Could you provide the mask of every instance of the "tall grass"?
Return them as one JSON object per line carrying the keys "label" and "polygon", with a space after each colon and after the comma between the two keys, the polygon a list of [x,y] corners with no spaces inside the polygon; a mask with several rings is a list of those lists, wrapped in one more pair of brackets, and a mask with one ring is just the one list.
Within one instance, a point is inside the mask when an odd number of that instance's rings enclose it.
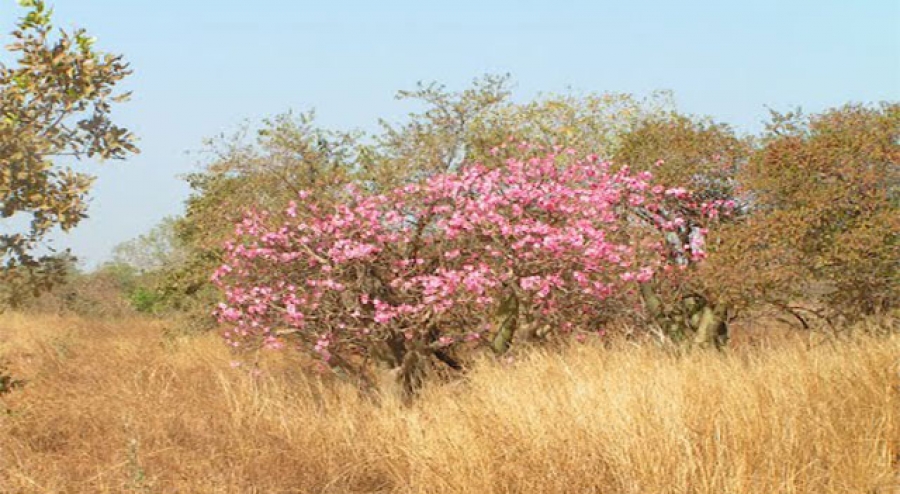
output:
{"label": "tall grass", "polygon": [[267,355],[261,363],[266,373],[257,377],[229,365],[231,358],[217,337],[165,338],[161,324],[138,320],[99,323],[78,319],[6,315],[0,319],[0,349],[15,376],[29,382],[0,400],[0,490],[4,492],[429,492],[539,492],[712,493],[827,492],[892,493],[900,489],[897,473],[900,448],[900,337],[867,338],[809,349],[792,342],[724,354],[698,353],[679,358],[651,348],[576,346],[560,352],[530,352],[509,365],[484,360],[461,382],[428,388],[417,402],[407,407],[389,397],[378,402],[362,397],[347,385],[310,375],[289,355]]}

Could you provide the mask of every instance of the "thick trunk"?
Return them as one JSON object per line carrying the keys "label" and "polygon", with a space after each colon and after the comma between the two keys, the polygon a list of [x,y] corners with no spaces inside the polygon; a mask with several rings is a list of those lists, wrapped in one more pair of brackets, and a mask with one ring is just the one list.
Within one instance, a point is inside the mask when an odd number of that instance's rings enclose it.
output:
{"label": "thick trunk", "polygon": [[415,396],[423,384],[424,372],[423,366],[424,362],[421,354],[416,348],[407,353],[399,369],[398,378],[401,388],[403,401],[409,403]]}
{"label": "thick trunk", "polygon": [[641,284],[640,289],[647,311],[669,339],[675,342],[681,342],[689,339],[693,346],[702,348],[713,347],[720,349],[726,345],[728,340],[728,329],[726,320],[727,312],[727,304],[710,305],[704,298],[698,296],[688,297],[682,300],[673,308],[667,308],[661,299],[654,291],[649,284]]}
{"label": "thick trunk", "polygon": [[728,336],[728,329],[726,319],[726,308],[722,303],[715,306],[704,305],[699,314],[700,315],[693,341],[693,346],[701,348],[712,348],[721,349],[727,344]]}
{"label": "thick trunk", "polygon": [[492,344],[492,349],[497,355],[505,353],[509,348],[518,326],[519,312],[519,300],[513,290],[501,304],[496,313],[494,322],[495,330],[495,335]]}

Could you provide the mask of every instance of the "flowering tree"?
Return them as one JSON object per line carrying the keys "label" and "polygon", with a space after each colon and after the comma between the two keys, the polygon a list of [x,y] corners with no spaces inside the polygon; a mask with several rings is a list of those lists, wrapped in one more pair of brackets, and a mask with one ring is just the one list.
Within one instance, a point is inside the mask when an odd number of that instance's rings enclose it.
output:
{"label": "flowering tree", "polygon": [[605,158],[614,155],[624,134],[640,122],[674,107],[670,96],[659,92],[646,99],[617,93],[546,94],[527,102],[512,102],[508,76],[485,75],[460,91],[452,91],[437,83],[421,84],[411,90],[397,92],[398,99],[414,101],[418,111],[397,122],[380,121],[381,130],[372,134],[327,130],[316,123],[313,112],[283,114],[262,122],[257,132],[245,125],[234,134],[210,139],[204,152],[210,158],[199,172],[185,176],[192,192],[187,201],[185,214],[174,226],[180,242],[187,248],[186,262],[164,268],[155,289],[163,305],[184,312],[193,327],[208,327],[212,322],[208,308],[218,296],[208,282],[209,273],[221,262],[222,246],[247,209],[279,210],[301,190],[316,190],[316,202],[341,196],[345,184],[353,182],[369,192],[382,193],[441,173],[456,172],[463,163],[481,162],[487,165],[498,162],[489,151],[504,144],[511,134],[531,143],[588,149]]}
{"label": "flowering tree", "polygon": [[704,257],[702,220],[715,210],[716,204],[697,204],[688,190],[653,185],[651,172],[632,173],[627,167],[615,171],[595,156],[577,159],[573,150],[546,154],[524,143],[509,149],[514,153],[534,155],[526,159],[508,158],[500,166],[471,165],[454,174],[443,174],[381,194],[363,194],[349,187],[346,202],[321,204],[306,191],[281,214],[252,210],[236,227],[236,239],[226,245],[226,260],[212,276],[227,298],[217,309],[219,321],[229,326],[224,337],[235,348],[294,346],[321,358],[326,364],[364,375],[367,362],[378,358],[401,370],[406,390],[413,389],[420,360],[432,356],[454,368],[461,367],[454,355],[458,346],[490,346],[497,354],[506,351],[515,338],[537,338],[552,332],[564,334],[599,330],[606,302],[665,272],[675,274]]}

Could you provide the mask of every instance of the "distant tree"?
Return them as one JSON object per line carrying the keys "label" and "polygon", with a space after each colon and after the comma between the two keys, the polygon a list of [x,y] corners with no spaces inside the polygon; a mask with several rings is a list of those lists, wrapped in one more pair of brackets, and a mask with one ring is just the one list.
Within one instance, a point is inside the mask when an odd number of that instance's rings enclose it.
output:
{"label": "distant tree", "polygon": [[42,294],[47,292],[59,285],[67,283],[78,272],[76,259],[68,252],[64,252],[56,254],[44,256],[37,262],[32,265],[17,265],[5,268],[0,276],[0,309],[22,309]]}
{"label": "distant tree", "polygon": [[142,286],[142,277],[130,266],[108,263],[90,271],[84,271],[79,268],[75,259],[71,256],[61,255],[53,258],[53,262],[40,264],[40,269],[54,268],[60,271],[54,284],[41,290],[34,289],[35,281],[27,277],[32,274],[33,270],[20,269],[20,277],[8,276],[7,283],[0,284],[0,295],[10,307],[22,312],[60,315],[71,314],[92,318],[122,317],[133,313],[134,304],[132,300],[134,292]]}
{"label": "distant tree", "polygon": [[93,50],[93,41],[84,30],[54,32],[50,19],[51,12],[42,0],[19,0],[28,10],[12,33],[8,50],[18,57],[14,66],[0,65],[0,217],[8,225],[24,225],[20,229],[0,231],[0,278],[29,269],[36,287],[48,286],[58,270],[40,266],[47,263],[53,264],[53,258],[34,254],[49,232],[58,227],[65,232],[77,225],[86,215],[86,199],[93,177],[62,164],[65,160],[88,158],[113,159],[122,158],[137,151],[130,132],[114,124],[110,117],[112,104],[126,99],[128,94],[114,95],[114,87],[131,72],[120,56]]}
{"label": "distant tree", "polygon": [[143,313],[161,313],[172,307],[166,296],[166,289],[170,274],[185,269],[192,255],[192,250],[178,234],[177,227],[180,218],[166,217],[148,232],[114,247],[111,260],[98,270],[108,277],[120,280],[119,285],[122,289],[122,296],[129,300],[133,309]]}
{"label": "distant tree", "polygon": [[177,217],[166,217],[148,232],[114,247],[112,255],[112,264],[129,266],[139,273],[148,273],[167,268],[177,268],[186,261],[187,251],[177,234],[176,229]]}

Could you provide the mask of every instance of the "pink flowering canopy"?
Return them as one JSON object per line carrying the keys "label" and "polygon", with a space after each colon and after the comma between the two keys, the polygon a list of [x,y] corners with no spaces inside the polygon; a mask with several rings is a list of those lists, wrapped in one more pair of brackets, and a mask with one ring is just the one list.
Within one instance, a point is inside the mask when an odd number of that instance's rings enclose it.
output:
{"label": "pink flowering canopy", "polygon": [[565,333],[600,330],[597,322],[607,300],[665,271],[703,258],[703,231],[696,219],[715,215],[719,205],[696,204],[688,190],[653,185],[651,172],[632,173],[626,168],[615,170],[592,155],[579,160],[571,150],[524,159],[509,159],[492,168],[477,164],[381,194],[365,194],[350,187],[345,204],[320,204],[306,191],[281,214],[252,211],[235,228],[235,240],[226,244],[226,259],[211,277],[226,297],[215,313],[226,327],[225,338],[235,348],[280,347],[289,343],[334,365],[345,365],[356,357],[369,357],[377,344],[388,342],[408,348],[448,349],[461,344],[479,346],[493,337],[497,312],[514,300],[520,322]]}

